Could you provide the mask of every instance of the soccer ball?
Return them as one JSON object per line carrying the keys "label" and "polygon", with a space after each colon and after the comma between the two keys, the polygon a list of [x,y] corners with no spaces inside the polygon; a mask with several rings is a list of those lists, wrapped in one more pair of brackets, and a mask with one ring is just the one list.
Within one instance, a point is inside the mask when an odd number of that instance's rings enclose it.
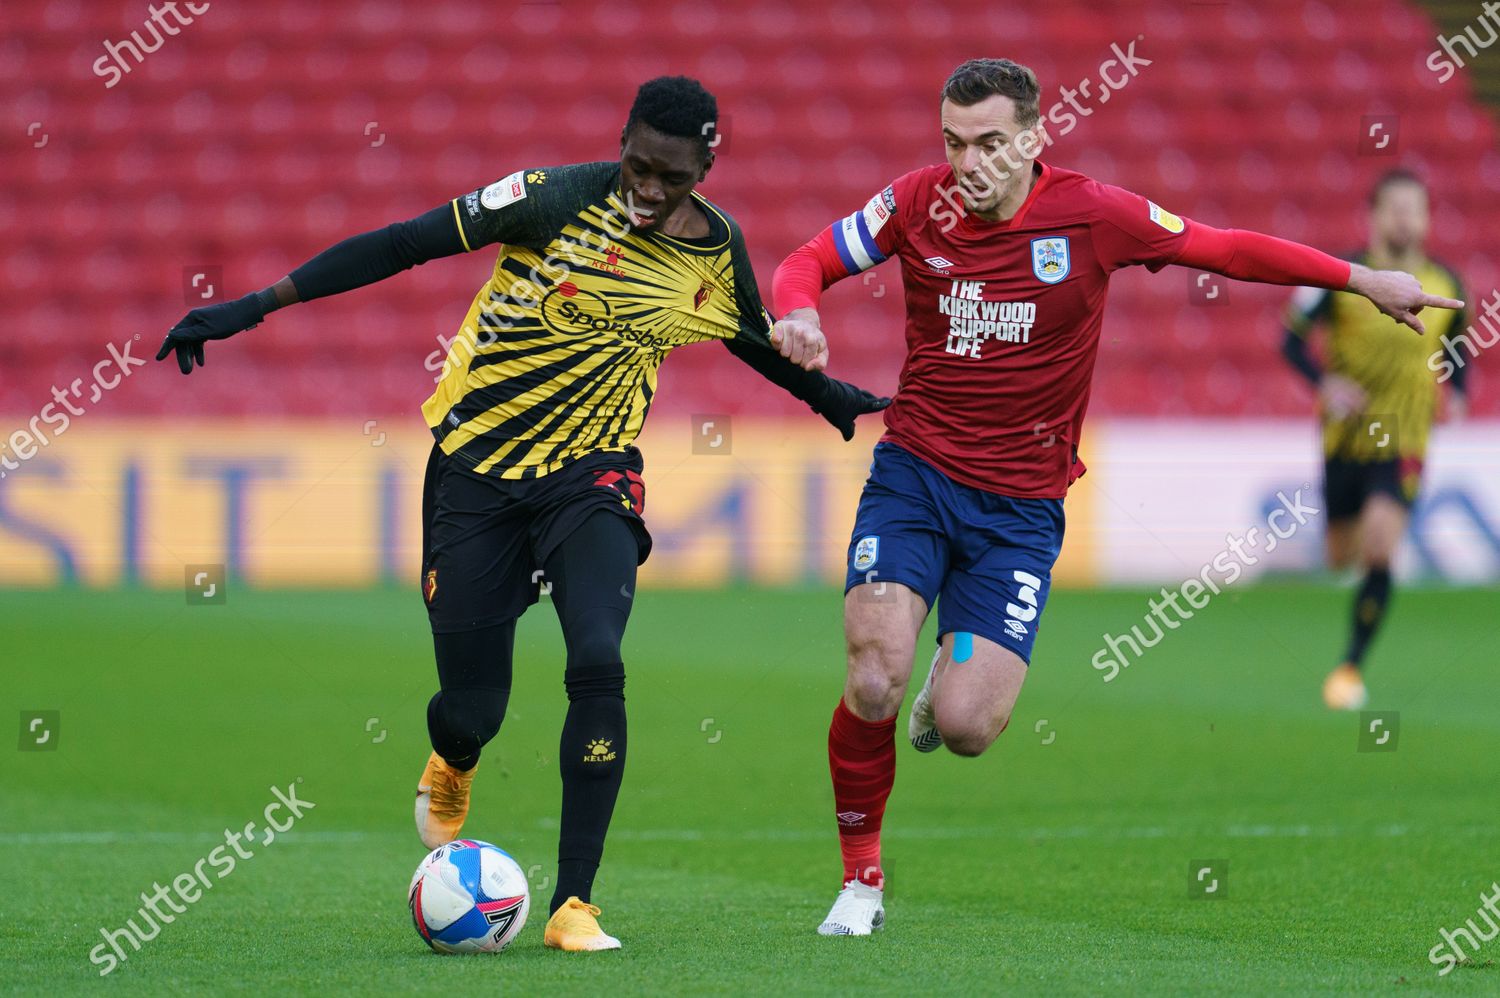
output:
{"label": "soccer ball", "polygon": [[435,952],[448,953],[499,952],[512,942],[526,922],[530,903],[527,877],[513,858],[498,847],[478,840],[457,840],[433,850],[418,867],[409,886],[408,903],[416,930]]}

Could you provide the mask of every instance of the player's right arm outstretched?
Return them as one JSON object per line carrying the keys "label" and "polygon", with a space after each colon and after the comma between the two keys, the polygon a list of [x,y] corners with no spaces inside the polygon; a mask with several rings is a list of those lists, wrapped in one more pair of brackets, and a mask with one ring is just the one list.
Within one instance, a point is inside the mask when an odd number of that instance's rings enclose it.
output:
{"label": "player's right arm outstretched", "polygon": [[336,294],[379,281],[429,260],[465,252],[450,203],[411,219],[345,239],[316,256],[271,286],[233,301],[195,308],[169,331],[156,357],[159,362],[175,351],[181,373],[190,374],[194,365],[204,366],[204,345],[207,341],[224,339],[260,324],[270,312],[290,304]]}
{"label": "player's right arm outstretched", "polygon": [[174,352],[183,375],[204,364],[204,343],[224,339],[260,324],[268,313],[288,305],[334,295],[380,281],[427,261],[475,250],[497,242],[524,242],[535,239],[544,205],[539,207],[537,198],[515,193],[529,189],[523,170],[416,217],[345,239],[320,253],[271,286],[238,299],[193,309],[169,331],[155,359],[162,361]]}

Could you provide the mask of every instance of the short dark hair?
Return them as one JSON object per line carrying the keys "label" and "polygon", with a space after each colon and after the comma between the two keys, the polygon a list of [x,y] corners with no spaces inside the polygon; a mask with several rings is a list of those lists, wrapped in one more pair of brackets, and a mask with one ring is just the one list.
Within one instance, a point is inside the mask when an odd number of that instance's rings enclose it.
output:
{"label": "short dark hair", "polygon": [[1040,87],[1035,74],[1030,68],[1004,58],[978,58],[968,60],[955,68],[943,86],[941,97],[961,106],[972,106],[991,96],[1000,95],[1012,99],[1016,106],[1016,120],[1023,128],[1029,128],[1039,121]]}
{"label": "short dark hair", "polygon": [[665,135],[698,140],[701,154],[706,158],[717,134],[718,111],[716,99],[698,80],[683,76],[665,76],[646,81],[638,90],[625,126],[626,133],[637,123],[642,123]]}
{"label": "short dark hair", "polygon": [[1376,181],[1370,192],[1368,199],[1369,206],[1373,208],[1378,204],[1385,191],[1394,186],[1401,184],[1411,184],[1417,186],[1426,193],[1428,188],[1425,180],[1413,170],[1401,166],[1390,170],[1381,175]]}

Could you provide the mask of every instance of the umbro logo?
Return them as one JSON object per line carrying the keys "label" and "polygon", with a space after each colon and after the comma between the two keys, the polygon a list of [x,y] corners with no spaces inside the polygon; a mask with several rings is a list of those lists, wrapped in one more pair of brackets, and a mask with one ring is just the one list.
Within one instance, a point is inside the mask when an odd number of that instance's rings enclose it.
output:
{"label": "umbro logo", "polygon": [[857,812],[848,811],[846,812],[838,812],[836,816],[840,824],[850,826],[856,826],[862,823],[867,816],[866,814]]}
{"label": "umbro logo", "polygon": [[924,260],[932,269],[940,273],[946,273],[948,269],[954,266],[952,262],[940,256],[933,256]]}

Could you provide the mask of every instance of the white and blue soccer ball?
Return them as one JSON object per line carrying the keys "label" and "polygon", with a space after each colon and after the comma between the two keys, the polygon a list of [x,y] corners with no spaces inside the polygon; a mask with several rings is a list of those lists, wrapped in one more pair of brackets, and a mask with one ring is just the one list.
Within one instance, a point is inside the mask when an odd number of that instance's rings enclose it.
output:
{"label": "white and blue soccer ball", "polygon": [[515,939],[526,922],[530,904],[528,882],[522,869],[510,855],[492,844],[475,840],[457,840],[433,850],[418,866],[409,887],[408,901],[415,928],[432,949],[441,953],[499,952]]}

